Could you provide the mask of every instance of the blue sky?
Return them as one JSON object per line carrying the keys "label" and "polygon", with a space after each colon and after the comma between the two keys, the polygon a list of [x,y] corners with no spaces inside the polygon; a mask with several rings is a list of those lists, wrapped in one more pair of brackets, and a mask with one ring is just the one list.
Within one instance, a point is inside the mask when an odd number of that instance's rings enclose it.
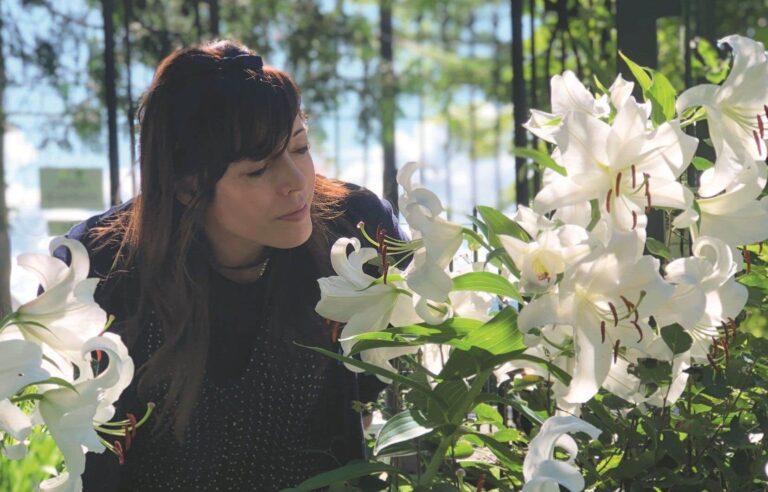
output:
{"label": "blue sky", "polygon": [[[44,253],[51,238],[47,233],[46,220],[83,220],[101,210],[40,210],[39,167],[82,167],[103,169],[104,179],[104,209],[108,208],[108,165],[106,145],[106,131],[102,137],[103,150],[96,151],[73,139],[73,149],[67,152],[53,145],[40,149],[41,123],[52,120],[40,114],[55,114],[61,110],[61,101],[52,89],[42,84],[28,84],[23,87],[8,89],[5,100],[12,128],[6,133],[7,199],[11,209],[10,220],[13,261],[12,292],[22,302],[33,296],[36,286],[36,279],[16,266],[15,257],[25,251]],[[354,97],[347,97],[339,107],[339,141],[342,145],[336,145],[336,130],[332,115],[317,117],[311,122],[312,126],[322,125],[328,137],[324,142],[313,141],[313,154],[318,172],[334,176],[333,163],[338,158],[340,171],[337,177],[366,186],[381,195],[382,150],[374,140],[367,149],[350,135],[357,135],[357,106]],[[439,195],[447,206],[443,146],[446,136],[442,122],[427,112],[424,121],[417,121],[418,100],[402,98],[399,103],[405,115],[397,121],[396,146],[398,167],[411,160],[421,160],[430,167],[425,174],[425,184]],[[454,152],[450,157],[454,220],[461,221],[461,215],[472,209],[468,155]],[[477,204],[495,205],[497,184],[494,180],[493,161],[488,159],[478,161]],[[51,27],[51,18],[41,10],[35,15],[20,12],[17,0],[13,0],[5,4],[19,21],[19,28],[30,40],[36,33]],[[128,135],[122,134],[119,144],[123,200],[132,196]],[[66,46],[59,47],[63,63],[84,67],[87,53]],[[152,74],[150,70],[133,70],[134,95],[138,95],[148,86]],[[512,182],[513,158],[502,156],[502,188]],[[56,3],[61,10],[76,13],[85,12],[84,3],[78,0]],[[491,121],[497,109],[476,99],[479,118]],[[10,59],[7,67],[12,74],[21,74],[23,69],[18,60]],[[97,27],[101,24],[100,12],[91,10],[87,22]],[[73,100],[80,100],[85,92],[82,88],[74,87],[72,93]],[[490,29],[490,23],[479,14],[478,29]],[[458,98],[468,99],[467,90],[459,90]],[[268,62],[279,66],[280,59],[278,55]],[[507,24],[500,26],[501,32],[509,32]],[[101,33],[94,28],[93,35],[97,39]],[[375,15],[375,10],[369,9],[365,15]],[[360,70],[349,64],[345,70]],[[502,22],[508,22],[508,16],[502,15]],[[511,107],[503,107],[502,111],[511,111]]]}

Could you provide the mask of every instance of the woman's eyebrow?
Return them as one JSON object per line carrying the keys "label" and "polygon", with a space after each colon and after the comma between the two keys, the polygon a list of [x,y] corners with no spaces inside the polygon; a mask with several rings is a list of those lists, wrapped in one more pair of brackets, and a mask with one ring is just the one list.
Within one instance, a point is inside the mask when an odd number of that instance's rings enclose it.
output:
{"label": "woman's eyebrow", "polygon": [[292,134],[292,138],[293,137],[306,130],[303,128],[301,128],[297,130]]}

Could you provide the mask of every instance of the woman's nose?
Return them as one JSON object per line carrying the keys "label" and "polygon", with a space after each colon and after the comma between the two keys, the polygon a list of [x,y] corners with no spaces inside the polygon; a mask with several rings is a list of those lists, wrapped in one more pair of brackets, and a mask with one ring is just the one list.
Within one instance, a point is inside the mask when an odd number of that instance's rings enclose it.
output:
{"label": "woman's nose", "polygon": [[287,195],[294,191],[302,191],[306,185],[306,178],[302,170],[287,150],[280,155],[277,168],[281,171],[278,178],[279,179],[278,188],[280,192]]}

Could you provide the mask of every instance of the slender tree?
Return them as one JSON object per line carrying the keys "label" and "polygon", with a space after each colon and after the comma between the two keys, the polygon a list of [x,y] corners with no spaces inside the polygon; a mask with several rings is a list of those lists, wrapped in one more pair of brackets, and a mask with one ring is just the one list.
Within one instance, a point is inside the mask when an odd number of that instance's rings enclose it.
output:
{"label": "slender tree", "polygon": [[4,15],[0,14],[0,316],[4,316],[10,312],[11,308],[10,282],[11,260],[11,248],[8,223],[8,213],[5,196],[6,187],[5,178],[5,155],[4,140],[6,125],[5,107],[4,100],[6,84],[6,71],[4,37]]}
{"label": "slender tree", "polygon": [[112,0],[101,0],[103,21],[104,41],[104,84],[108,123],[108,138],[110,185],[110,204],[115,205],[120,204],[120,183],[118,149],[117,116],[116,76],[115,57],[115,48],[113,14],[114,10]]}
{"label": "slender tree", "polygon": [[397,169],[395,159],[396,146],[395,137],[396,101],[396,82],[394,70],[392,12],[393,0],[379,0],[379,10],[380,72],[382,93],[381,102],[381,140],[383,151],[383,196],[393,204],[396,212],[398,194],[396,178]]}

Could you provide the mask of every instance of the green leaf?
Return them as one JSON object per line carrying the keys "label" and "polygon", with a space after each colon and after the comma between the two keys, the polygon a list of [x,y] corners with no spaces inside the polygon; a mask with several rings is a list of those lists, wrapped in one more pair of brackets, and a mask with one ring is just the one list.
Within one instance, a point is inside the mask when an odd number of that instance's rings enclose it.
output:
{"label": "green leaf", "polygon": [[503,426],[504,422],[503,418],[496,408],[486,403],[478,403],[473,410],[477,417],[479,423],[492,423],[499,427]]}
{"label": "green leaf", "polygon": [[644,97],[652,103],[652,120],[656,126],[666,121],[673,119],[676,113],[675,104],[677,93],[669,80],[663,73],[644,67],[638,65],[620,52],[620,56],[626,63],[642,90]]}
{"label": "green leaf", "polygon": [[22,391],[27,388],[31,386],[43,384],[55,384],[60,386],[65,387],[75,392],[75,393],[79,393],[75,387],[69,382],[64,379],[56,377],[51,377],[44,380],[32,382],[24,386],[20,391]]}
{"label": "green leaf", "polygon": [[499,211],[491,207],[485,206],[477,206],[478,213],[480,213],[489,230],[489,240],[494,247],[502,247],[495,235],[506,234],[526,242],[530,241],[529,235],[516,223],[508,217]]}
{"label": "green leaf", "polygon": [[509,471],[516,471],[521,470],[523,457],[515,455],[506,442],[499,442],[494,437],[475,431],[471,434],[482,442],[499,460]]}
{"label": "green leaf", "polygon": [[523,301],[516,287],[508,280],[500,275],[490,272],[469,272],[453,278],[453,291],[475,291],[491,293],[511,298],[522,303]]}
{"label": "green leaf", "polygon": [[648,91],[648,95],[652,103],[652,119],[657,126],[666,121],[673,119],[676,113],[675,104],[677,93],[667,77],[660,72],[651,70],[653,83],[651,87]]}
{"label": "green leaf", "polygon": [[661,242],[649,236],[646,240],[646,248],[650,253],[671,261],[672,255],[668,248]]}
{"label": "green leaf", "polygon": [[[445,419],[442,423],[453,423],[457,420],[461,422],[468,411],[464,406],[466,405],[466,400],[469,393],[469,389],[463,379],[449,379],[439,383],[435,388],[435,393],[445,401],[448,402],[449,407],[445,415]],[[434,411],[430,411],[430,417],[434,415]]]}
{"label": "green leaf", "polygon": [[698,157],[694,157],[692,163],[695,168],[700,171],[704,171],[714,166],[713,162],[705,158],[697,156]]}
{"label": "green leaf", "polygon": [[671,376],[672,366],[670,362],[658,360],[653,358],[637,358],[637,364],[630,365],[629,373],[638,377],[643,383],[647,384],[652,383],[658,385],[670,384],[671,380]]}
{"label": "green leaf", "polygon": [[[428,397],[432,397],[433,391],[429,386],[402,375],[362,361],[354,358],[348,357],[317,347],[312,347],[293,342],[297,345],[322,354],[339,361],[344,362],[364,370],[370,373],[388,378],[416,391],[423,393]],[[443,408],[447,407],[446,402],[442,401],[437,402]]]}
{"label": "green leaf", "polygon": [[508,397],[503,397],[487,393],[479,395],[478,401],[488,403],[495,403],[509,406],[523,414],[533,422],[539,424],[539,425],[543,423],[545,418],[539,415],[529,407],[527,403],[516,395]]}
{"label": "green leaf", "polygon": [[549,154],[541,150],[519,147],[515,147],[511,153],[516,156],[532,159],[542,168],[549,168],[563,176],[567,176],[567,170],[555,162]]}
{"label": "green leaf", "polygon": [[422,426],[417,420],[424,421],[423,417],[417,416],[414,410],[405,410],[392,417],[386,422],[377,435],[376,442],[373,452],[374,455],[378,455],[380,451],[391,445],[407,441],[427,434],[434,429]]}
{"label": "green leaf", "polygon": [[591,232],[600,220],[601,216],[599,207],[599,203],[597,199],[593,199],[589,201],[590,205],[590,213],[591,215],[590,222],[587,227],[587,230]]}
{"label": "green leaf", "polygon": [[323,487],[336,483],[350,480],[361,477],[368,476],[385,472],[399,475],[409,482],[408,476],[395,467],[379,462],[373,462],[353,461],[344,466],[315,476],[303,482],[296,487],[284,490],[287,492],[310,492]]}
{"label": "green leaf", "polygon": [[622,58],[629,68],[644,93],[650,89],[653,83],[651,78],[647,72],[647,69],[637,64],[627,57],[621,52],[619,52],[620,57]]}
{"label": "green leaf", "polygon": [[686,352],[691,348],[693,340],[689,334],[685,332],[684,328],[678,324],[672,324],[672,325],[661,328],[661,335],[667,345],[675,355]]}
{"label": "green leaf", "polygon": [[452,453],[448,453],[455,459],[466,459],[470,457],[474,452],[474,448],[468,441],[464,440],[459,440],[452,449]]}
{"label": "green leaf", "polygon": [[498,355],[515,351],[527,348],[523,341],[523,335],[517,328],[517,311],[511,307],[506,307],[490,320],[479,328],[471,332],[463,341],[473,347],[482,349],[494,355]]}
{"label": "green leaf", "polygon": [[33,400],[38,401],[43,400],[44,396],[40,394],[27,394],[22,396],[12,397],[10,399],[11,403],[17,403],[27,401],[31,401]]}

